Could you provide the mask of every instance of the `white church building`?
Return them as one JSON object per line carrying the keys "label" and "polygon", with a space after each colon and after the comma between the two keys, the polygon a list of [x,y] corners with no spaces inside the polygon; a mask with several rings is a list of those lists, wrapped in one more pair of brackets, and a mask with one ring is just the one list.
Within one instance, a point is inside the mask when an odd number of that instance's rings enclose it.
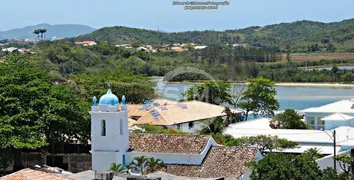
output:
{"label": "white church building", "polygon": [[134,133],[130,133],[128,126],[128,110],[125,97],[121,96],[121,104],[118,97],[108,90],[106,94],[101,97],[98,104],[95,96],[93,99],[93,104],[90,111],[91,119],[91,141],[92,169],[98,171],[107,171],[113,162],[122,164],[126,166],[136,157],[141,156],[160,158],[166,165],[165,172],[179,176],[209,178],[224,177],[242,179],[247,179],[250,171],[245,164],[254,159],[259,159],[263,156],[254,148],[250,147],[227,147],[218,145],[211,136],[193,135],[160,134]]}

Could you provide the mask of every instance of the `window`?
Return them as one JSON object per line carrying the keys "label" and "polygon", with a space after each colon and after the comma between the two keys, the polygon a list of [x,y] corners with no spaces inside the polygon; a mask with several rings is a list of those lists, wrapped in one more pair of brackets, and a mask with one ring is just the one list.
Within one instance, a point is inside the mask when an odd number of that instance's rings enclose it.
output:
{"label": "window", "polygon": [[315,118],[313,117],[308,117],[306,118],[307,120],[307,124],[311,126],[313,129],[315,125]]}
{"label": "window", "polygon": [[105,120],[102,120],[101,123],[101,136],[106,136],[106,124]]}
{"label": "window", "polygon": [[120,121],[120,135],[123,135],[123,122],[121,118]]}
{"label": "window", "polygon": [[194,126],[194,122],[189,122],[189,129],[192,129]]}
{"label": "window", "polygon": [[181,125],[179,124],[177,124],[177,129],[180,130],[181,129]]}
{"label": "window", "polygon": [[318,117],[317,120],[317,124],[318,128],[316,129],[320,129],[324,130],[325,125],[325,121],[321,120],[323,117]]}

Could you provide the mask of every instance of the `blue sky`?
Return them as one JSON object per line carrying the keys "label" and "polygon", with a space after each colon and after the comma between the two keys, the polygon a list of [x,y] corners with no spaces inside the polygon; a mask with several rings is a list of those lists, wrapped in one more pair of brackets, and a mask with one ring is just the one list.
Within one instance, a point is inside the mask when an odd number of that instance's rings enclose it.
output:
{"label": "blue sky", "polygon": [[97,28],[116,25],[152,29],[157,29],[158,25],[161,30],[170,31],[202,30],[209,29],[222,30],[229,29],[242,28],[255,25],[265,25],[284,22],[291,22],[304,19],[325,22],[340,21],[344,19],[354,18],[354,0],[342,0],[338,1],[330,0],[229,0],[230,5],[226,6],[219,6],[219,9],[215,11],[186,11],[183,6],[172,6],[172,0],[30,0],[18,0],[15,2],[7,3],[1,8],[0,15],[0,31],[42,23],[57,24],[82,24]]}

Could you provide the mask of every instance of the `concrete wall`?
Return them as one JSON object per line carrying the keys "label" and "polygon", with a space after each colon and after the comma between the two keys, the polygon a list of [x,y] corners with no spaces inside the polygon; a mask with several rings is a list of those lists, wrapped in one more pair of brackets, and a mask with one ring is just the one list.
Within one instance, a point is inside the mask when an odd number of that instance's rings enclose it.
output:
{"label": "concrete wall", "polygon": [[68,171],[75,173],[84,171],[93,169],[92,168],[92,161],[91,157],[93,157],[89,154],[69,154],[68,157]]}
{"label": "concrete wall", "polygon": [[[55,154],[55,156],[62,156],[68,161],[63,163],[68,163],[68,169],[64,169],[66,170],[74,173],[81,172],[87,170],[91,170],[91,154],[65,154],[61,155]],[[46,155],[41,153],[23,153],[22,156],[22,161],[25,168],[32,167],[36,165],[40,165],[47,164],[46,160],[48,155],[50,154]],[[13,161],[9,166],[6,171],[11,172],[13,165]]]}
{"label": "concrete wall", "polygon": [[[328,167],[334,168],[334,164],[333,155],[330,155],[326,156],[320,159],[316,160],[316,161],[318,165],[321,170],[326,169]],[[336,162],[336,166],[337,170],[338,173],[342,173],[343,172],[341,168],[340,169],[340,165],[337,160]],[[346,151],[338,153],[337,156],[347,152],[349,152],[348,156],[350,156],[350,150],[348,151]]]}
{"label": "concrete wall", "polygon": [[115,162],[119,164],[123,164],[123,154],[119,152],[109,152],[93,151],[92,154],[92,170],[101,171],[107,171],[110,167],[113,162]]}

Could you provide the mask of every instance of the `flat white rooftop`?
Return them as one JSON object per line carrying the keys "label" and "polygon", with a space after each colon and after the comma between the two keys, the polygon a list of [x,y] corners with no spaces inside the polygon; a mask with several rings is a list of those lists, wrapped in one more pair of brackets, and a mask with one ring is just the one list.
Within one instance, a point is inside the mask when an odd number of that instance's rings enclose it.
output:
{"label": "flat white rooftop", "polygon": [[325,105],[318,107],[314,107],[303,110],[300,112],[309,113],[314,113],[312,112],[319,113],[347,113],[354,114],[354,99],[350,99],[352,100],[342,100]]}
{"label": "flat white rooftop", "polygon": [[[324,131],[318,130],[309,130],[287,129],[271,129],[269,126],[269,119],[265,118],[258,119],[229,125],[224,131],[223,134],[228,134],[234,137],[234,138],[249,137],[261,135],[267,135],[276,136],[286,139],[290,141],[298,142],[300,144],[329,144],[327,145],[333,144],[332,136],[333,130],[328,130]],[[354,128],[347,126],[342,126],[335,129],[336,131],[337,145],[341,145],[341,143],[348,145],[348,143],[354,145]]]}

